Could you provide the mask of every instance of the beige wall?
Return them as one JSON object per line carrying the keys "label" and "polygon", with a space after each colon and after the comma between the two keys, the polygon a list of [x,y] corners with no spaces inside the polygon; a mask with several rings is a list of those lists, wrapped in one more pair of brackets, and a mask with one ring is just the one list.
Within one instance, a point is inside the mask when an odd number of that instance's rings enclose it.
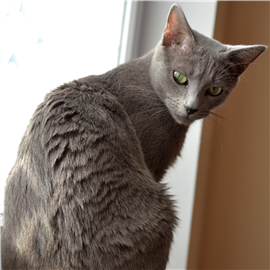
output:
{"label": "beige wall", "polygon": [[[269,269],[269,50],[252,64],[244,74],[234,92],[229,98],[225,105],[214,111],[228,120],[225,120],[211,116],[214,120],[208,119],[204,121],[200,153],[200,155],[190,245],[188,265],[188,269]],[[269,45],[269,2],[231,2],[218,2],[215,33],[214,38],[226,44],[264,44]]]}

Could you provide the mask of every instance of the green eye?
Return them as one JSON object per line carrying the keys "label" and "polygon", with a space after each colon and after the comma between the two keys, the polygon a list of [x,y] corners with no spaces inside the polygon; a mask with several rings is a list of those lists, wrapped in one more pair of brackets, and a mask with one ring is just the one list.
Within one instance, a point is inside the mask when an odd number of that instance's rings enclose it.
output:
{"label": "green eye", "polygon": [[217,96],[222,92],[222,88],[220,87],[211,87],[207,90],[208,94],[210,94],[212,96]]}
{"label": "green eye", "polygon": [[174,71],[173,75],[175,80],[178,84],[185,84],[187,81],[187,77],[186,77],[181,73],[177,71]]}

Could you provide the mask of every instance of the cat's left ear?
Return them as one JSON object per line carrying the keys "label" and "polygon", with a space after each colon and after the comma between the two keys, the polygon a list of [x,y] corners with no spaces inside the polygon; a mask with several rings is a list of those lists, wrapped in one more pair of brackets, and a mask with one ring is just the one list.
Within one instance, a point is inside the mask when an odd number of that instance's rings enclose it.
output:
{"label": "cat's left ear", "polygon": [[169,12],[165,28],[163,32],[162,46],[163,45],[167,47],[171,46],[173,44],[177,44],[184,48],[188,47],[193,39],[193,36],[192,31],[189,25],[181,8],[178,4],[173,4]]}
{"label": "cat's left ear", "polygon": [[231,73],[238,75],[242,74],[250,64],[262,54],[267,48],[267,46],[261,45],[252,45],[250,46],[230,46],[230,49],[228,53],[227,51],[227,58],[232,65],[231,65],[230,69]]}

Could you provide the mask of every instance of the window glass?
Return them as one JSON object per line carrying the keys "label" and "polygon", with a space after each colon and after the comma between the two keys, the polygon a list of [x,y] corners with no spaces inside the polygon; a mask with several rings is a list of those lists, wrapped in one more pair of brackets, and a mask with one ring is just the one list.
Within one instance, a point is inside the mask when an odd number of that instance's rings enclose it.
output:
{"label": "window glass", "polygon": [[28,1],[24,2],[12,1],[1,1],[0,16],[1,21],[0,38],[0,126],[0,213],[3,212],[4,187],[8,174],[15,162],[19,144],[31,117],[38,104],[42,102],[46,93],[65,82],[92,74],[101,74],[116,66],[118,57],[124,4],[124,1]]}

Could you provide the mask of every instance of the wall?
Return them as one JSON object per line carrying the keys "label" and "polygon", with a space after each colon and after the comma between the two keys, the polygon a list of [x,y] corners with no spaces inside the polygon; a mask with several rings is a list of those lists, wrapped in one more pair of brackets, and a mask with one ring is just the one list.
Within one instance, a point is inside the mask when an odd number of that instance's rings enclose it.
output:
{"label": "wall", "polygon": [[[250,66],[241,79],[237,87],[225,105],[215,111],[227,120],[216,118],[212,121],[208,119],[204,120],[201,144],[193,218],[189,254],[188,269],[269,269],[269,48],[255,63]],[[269,44],[269,2],[231,2],[218,2],[214,37],[223,43],[232,44]]]}

